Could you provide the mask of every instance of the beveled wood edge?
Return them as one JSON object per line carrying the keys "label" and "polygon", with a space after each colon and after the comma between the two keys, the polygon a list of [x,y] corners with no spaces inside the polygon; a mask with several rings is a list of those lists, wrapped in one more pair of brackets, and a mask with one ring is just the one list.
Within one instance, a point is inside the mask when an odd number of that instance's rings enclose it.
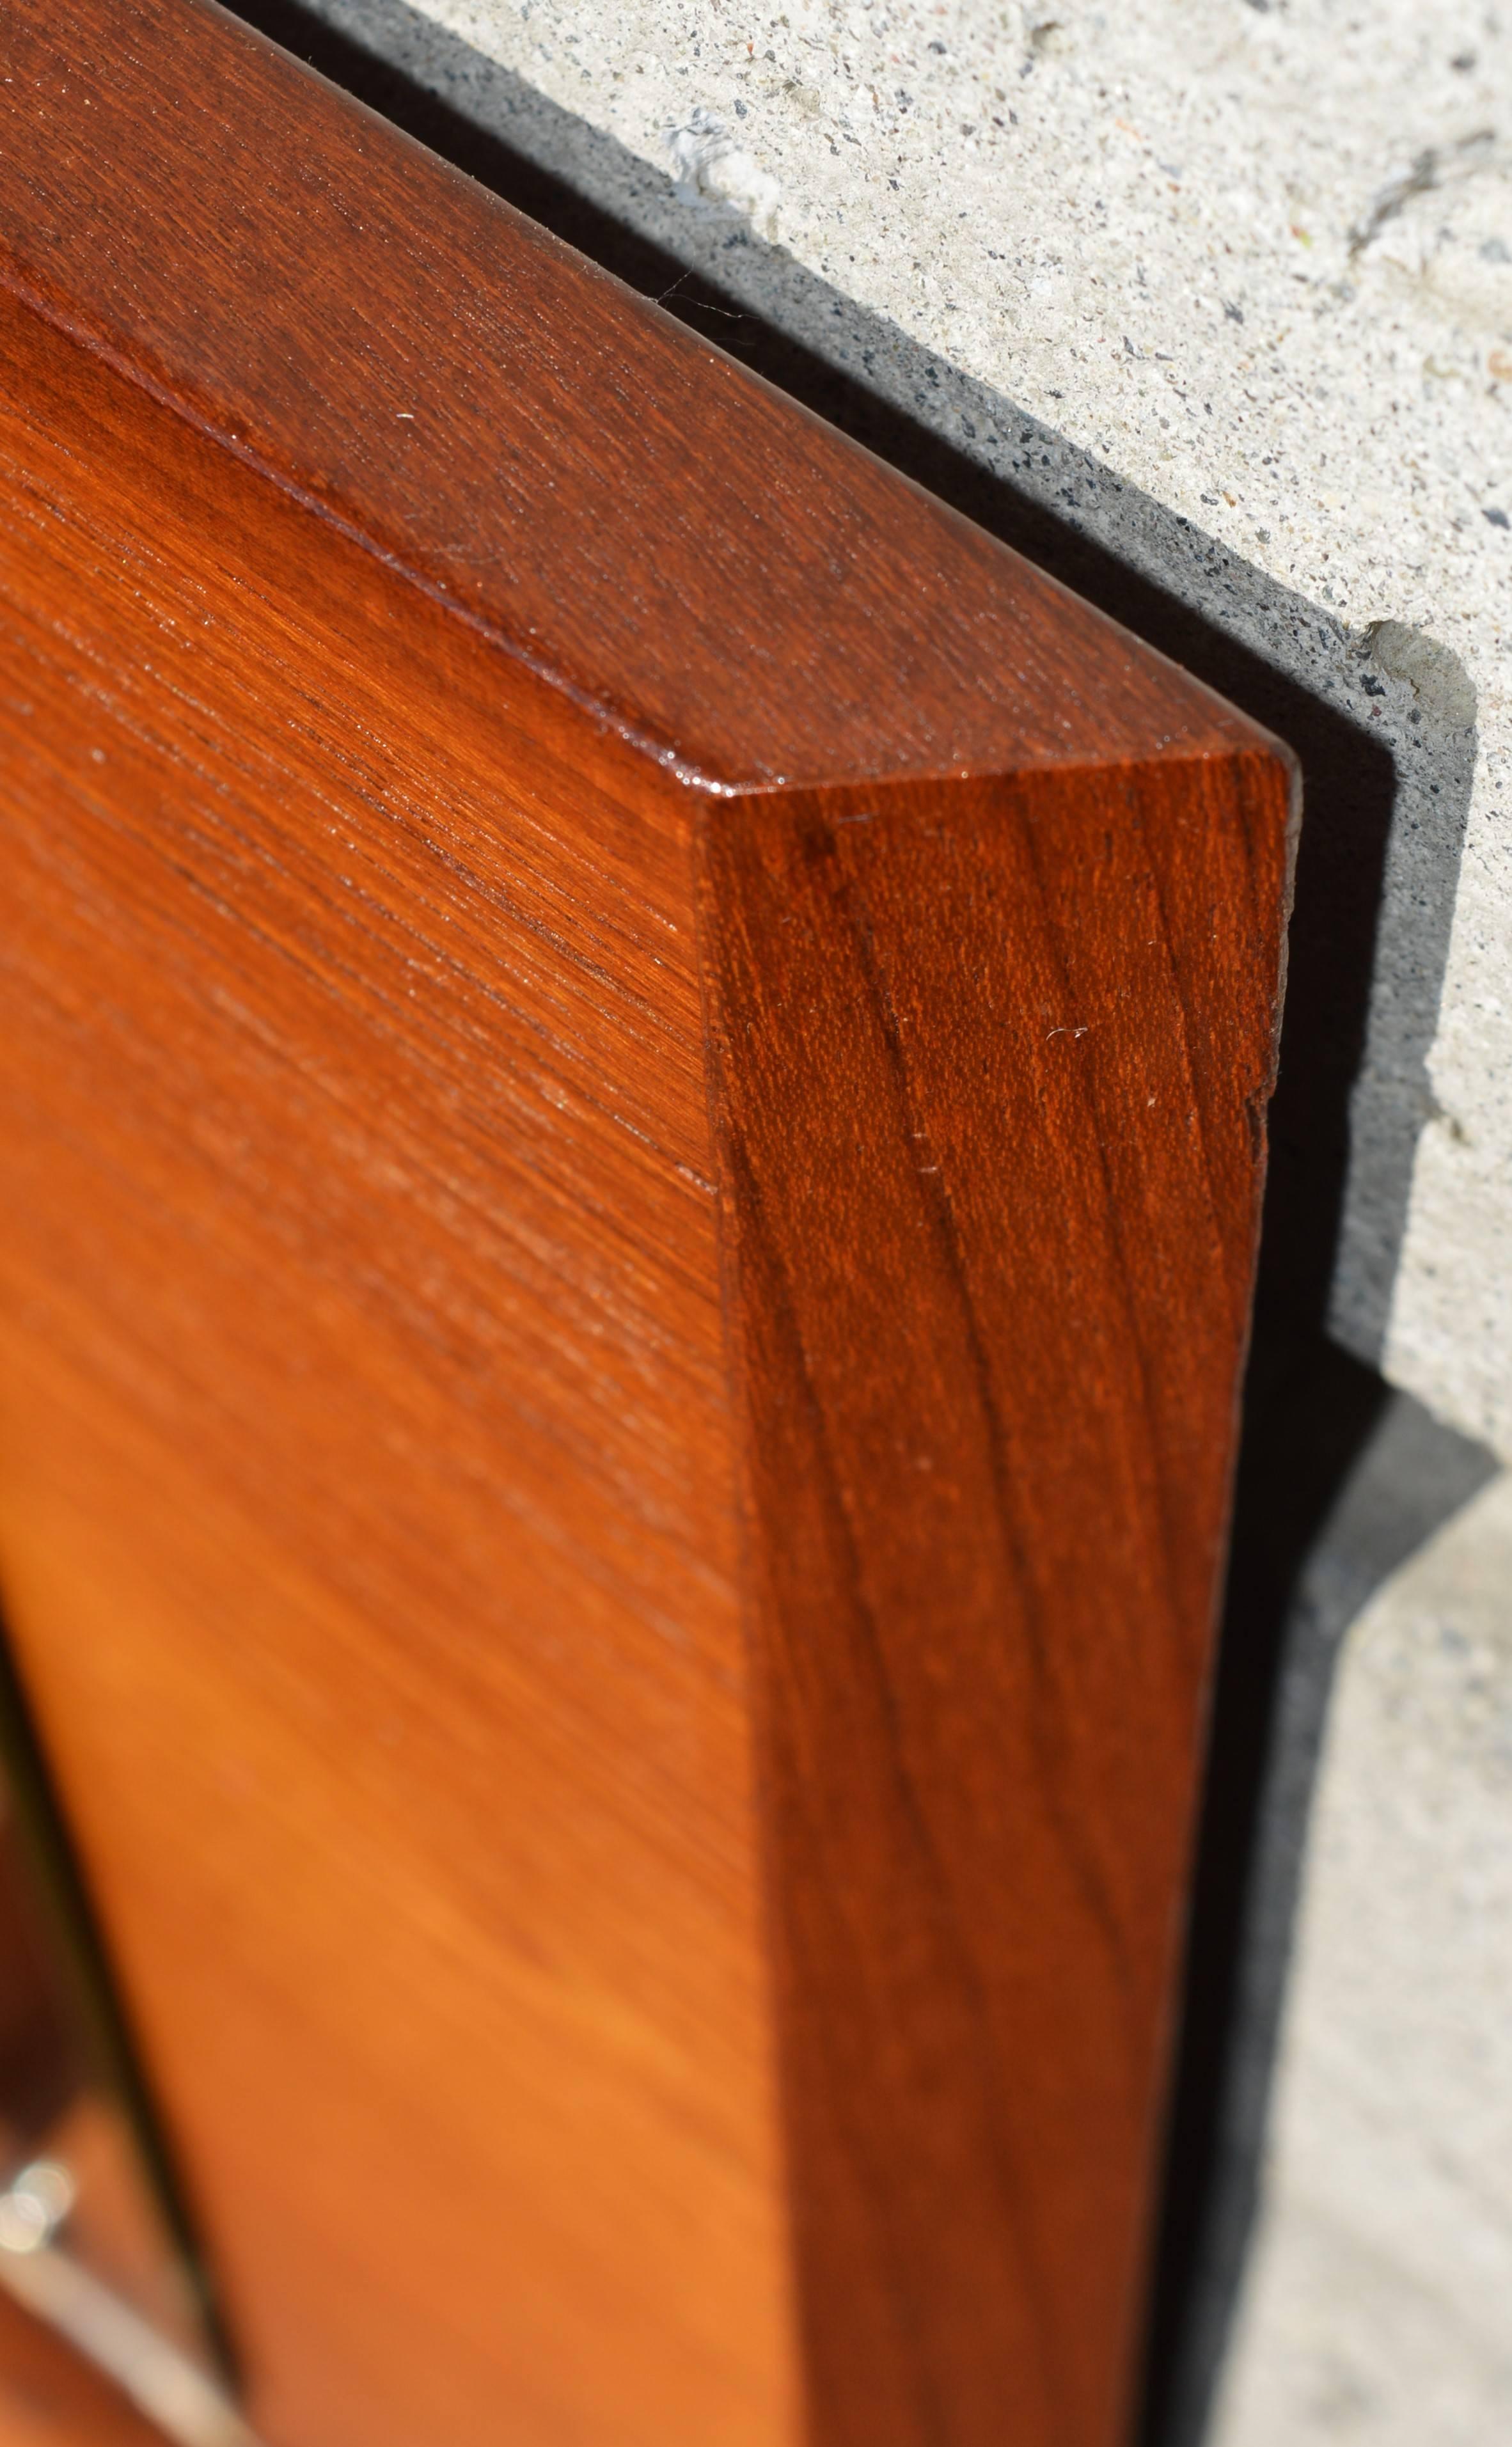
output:
{"label": "beveled wood edge", "polygon": [[[185,112],[169,84],[146,160],[117,159],[68,184],[58,164],[60,129],[93,138],[112,99],[104,85],[59,119],[0,91],[0,280],[71,338],[444,607],[681,785],[713,798],[887,777],[925,780],[1090,761],[1179,757],[1268,741],[1256,724],[984,532],[417,144],[211,0],[13,0],[11,44],[101,80],[103,63],[161,71],[216,72],[203,108]],[[700,670],[678,729],[654,703],[658,649],[621,625],[597,680],[586,682],[564,637],[528,618],[529,587],[509,617],[494,578],[479,575],[469,600],[438,561],[482,436],[507,429],[513,396],[506,386],[466,404],[419,473],[393,461],[389,320],[411,354],[476,293],[479,253],[487,261],[486,305],[520,359],[508,369],[536,414],[516,452],[568,560],[591,531],[596,559],[621,570],[615,600],[636,593],[651,547],[677,572],[671,654]],[[329,158],[332,196],[358,164],[400,237],[369,240],[360,220],[344,257],[328,265],[337,293],[387,270],[400,283],[353,399],[303,394],[288,367],[322,336],[290,275],[309,238],[267,197]],[[648,387],[637,472],[671,516],[625,524],[612,491],[584,514],[571,508],[585,437],[546,387],[561,367],[529,359],[530,314],[515,291],[560,299],[610,333],[611,355],[591,362]],[[270,249],[271,280],[252,307],[271,349],[244,345],[247,299],[234,297],[203,230],[183,232],[181,191],[200,191],[213,165],[214,109],[269,109],[267,180],[240,187],[248,252]],[[705,715],[725,716],[775,640],[783,685],[762,709],[797,706],[802,770],[776,737],[750,732],[736,763],[695,735]],[[763,504],[733,538],[720,604],[702,601],[702,558],[742,503],[717,466],[732,439],[767,451],[753,479]],[[822,747],[825,678],[860,642],[881,655],[861,725],[833,755]],[[97,247],[70,259],[66,227],[93,185],[111,191],[112,225],[134,222],[133,247],[112,273]],[[841,502],[816,595],[787,582],[786,557]],[[417,208],[444,220],[434,286],[422,289],[401,243]],[[709,642],[710,614],[739,622],[730,576],[756,622],[728,669]],[[155,313],[188,286],[196,301],[151,345],[128,329],[145,287]],[[510,544],[507,522],[468,540],[469,572]],[[706,418],[711,446],[690,450],[665,430]],[[857,584],[833,591],[835,551],[855,550]],[[301,475],[312,395],[327,418]],[[274,448],[248,436],[249,408],[275,441]],[[905,584],[884,558],[901,535]],[[965,727],[975,742],[957,755],[945,743]],[[34,237],[50,212],[63,237]],[[593,384],[578,405],[593,424]],[[948,640],[934,632],[960,613]]]}

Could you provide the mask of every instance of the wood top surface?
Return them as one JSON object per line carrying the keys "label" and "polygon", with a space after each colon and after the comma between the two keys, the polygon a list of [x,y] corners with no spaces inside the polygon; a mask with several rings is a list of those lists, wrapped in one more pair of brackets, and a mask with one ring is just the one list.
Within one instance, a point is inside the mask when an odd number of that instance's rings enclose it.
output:
{"label": "wood top surface", "polygon": [[0,278],[394,562],[685,779],[728,789],[1218,751],[1263,737],[1221,701],[1040,573],[206,0],[9,0],[0,39]]}

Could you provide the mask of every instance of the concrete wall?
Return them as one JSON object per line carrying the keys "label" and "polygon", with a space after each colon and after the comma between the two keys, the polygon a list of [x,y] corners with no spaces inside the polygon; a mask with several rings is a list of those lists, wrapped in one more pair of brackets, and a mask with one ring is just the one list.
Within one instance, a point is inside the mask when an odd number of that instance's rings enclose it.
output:
{"label": "concrete wall", "polygon": [[1499,1477],[1378,1594],[1349,1630],[1314,1808],[1291,1991],[1274,2100],[1265,2198],[1213,2428],[1213,2447],[1321,2447],[1335,2440],[1377,2447],[1485,2447],[1512,2438],[1512,1478]]}

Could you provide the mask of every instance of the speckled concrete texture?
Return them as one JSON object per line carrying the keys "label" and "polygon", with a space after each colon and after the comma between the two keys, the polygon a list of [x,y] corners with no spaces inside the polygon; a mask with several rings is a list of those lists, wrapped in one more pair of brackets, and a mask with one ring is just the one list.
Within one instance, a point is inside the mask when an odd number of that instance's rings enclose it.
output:
{"label": "speckled concrete texture", "polygon": [[1460,1428],[1512,1451],[1512,760],[1505,655],[1512,522],[1512,15],[1447,0],[1131,0],[1117,9],[1078,0],[793,1],[784,9],[693,0],[306,0],[321,15],[392,60],[795,338],[899,407],[1383,743],[1397,768],[1366,1055],[1353,1099],[1351,1168],[1333,1305],[1339,1334]]}
{"label": "speckled concrete texture", "polygon": [[1512,1478],[1499,1477],[1388,1584],[1351,1627],[1341,1660],[1314,1806],[1291,1994],[1273,2111],[1267,2200],[1211,2440],[1218,2447],[1485,2447],[1512,2437]]}

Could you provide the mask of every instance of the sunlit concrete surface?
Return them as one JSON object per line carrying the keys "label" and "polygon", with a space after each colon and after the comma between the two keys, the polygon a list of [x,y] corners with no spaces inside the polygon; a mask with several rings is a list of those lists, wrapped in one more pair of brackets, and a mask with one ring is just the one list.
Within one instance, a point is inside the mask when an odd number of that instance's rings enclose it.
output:
{"label": "sunlit concrete surface", "polygon": [[1485,2447],[1512,2438],[1512,1479],[1499,1477],[1389,1582],[1353,1625],[1341,1659],[1317,1787],[1258,2229],[1211,2447]]}

